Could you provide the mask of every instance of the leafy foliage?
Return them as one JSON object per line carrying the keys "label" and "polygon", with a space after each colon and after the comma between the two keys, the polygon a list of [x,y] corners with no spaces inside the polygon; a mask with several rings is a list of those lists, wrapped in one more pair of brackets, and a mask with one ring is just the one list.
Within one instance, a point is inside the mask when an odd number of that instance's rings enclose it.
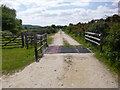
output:
{"label": "leafy foliage", "polygon": [[2,31],[6,31],[7,30],[13,33],[17,33],[18,31],[18,30],[22,29],[22,20],[21,19],[17,19],[16,16],[16,10],[15,9],[11,9],[8,7],[4,5],[0,5],[2,6],[0,7],[2,10]]}
{"label": "leafy foliage", "polygon": [[107,23],[105,22],[99,22],[91,24],[88,28],[88,31],[97,33],[101,33],[105,36],[109,27]]}
{"label": "leafy foliage", "polygon": [[47,34],[55,33],[60,29],[54,25],[52,25],[50,26],[42,27],[34,29],[27,29],[28,32],[38,32],[40,34],[48,33]]}
{"label": "leafy foliage", "polygon": [[113,24],[113,26],[111,26],[109,33],[109,35],[107,37],[108,42],[106,52],[107,52],[107,56],[111,59],[113,65],[115,62],[117,66],[120,66],[120,49],[119,44],[120,46],[120,23],[115,23],[117,24]]}

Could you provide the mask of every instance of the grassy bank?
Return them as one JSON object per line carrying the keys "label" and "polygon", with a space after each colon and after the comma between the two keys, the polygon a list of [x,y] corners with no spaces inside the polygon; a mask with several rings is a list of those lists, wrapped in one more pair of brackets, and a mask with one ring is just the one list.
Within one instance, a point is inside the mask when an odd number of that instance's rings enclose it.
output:
{"label": "grassy bank", "polygon": [[[100,49],[100,47],[96,45],[92,45],[94,44],[87,42],[87,44],[84,38],[85,37],[78,37],[71,33],[66,33],[69,35],[81,44],[84,44],[82,45],[88,48],[94,52],[95,53],[95,57],[108,67],[110,70],[110,71],[114,72],[120,76],[120,70],[119,72],[118,67],[117,69],[115,65],[111,65],[110,59],[109,61],[105,56],[104,53],[100,52],[99,47]],[[103,46],[103,48],[104,48],[104,47]]]}
{"label": "grassy bank", "polygon": [[25,66],[30,64],[30,63],[34,62],[34,49],[32,48],[28,49],[24,48],[15,48],[13,49],[2,49],[2,73],[5,74],[12,73],[19,70],[24,68]]}
{"label": "grassy bank", "polygon": [[[0,77],[2,74],[2,49],[0,49]],[[0,48],[1,48],[1,47],[0,46]]]}

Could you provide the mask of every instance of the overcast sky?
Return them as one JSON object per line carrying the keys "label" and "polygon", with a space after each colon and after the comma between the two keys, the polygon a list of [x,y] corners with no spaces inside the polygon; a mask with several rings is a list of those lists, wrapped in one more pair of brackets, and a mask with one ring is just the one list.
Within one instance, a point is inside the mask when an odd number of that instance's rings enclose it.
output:
{"label": "overcast sky", "polygon": [[12,8],[16,9],[17,13],[17,18],[18,18],[22,19],[23,23],[23,24],[27,24],[38,25],[45,26],[53,24],[58,25],[68,25],[70,23],[77,24],[75,23],[82,22],[87,22],[93,19],[97,19],[104,18],[107,16],[112,16],[110,15],[117,14],[118,12],[118,1],[120,0],[1,0],[0,4],[4,4],[11,8]]}

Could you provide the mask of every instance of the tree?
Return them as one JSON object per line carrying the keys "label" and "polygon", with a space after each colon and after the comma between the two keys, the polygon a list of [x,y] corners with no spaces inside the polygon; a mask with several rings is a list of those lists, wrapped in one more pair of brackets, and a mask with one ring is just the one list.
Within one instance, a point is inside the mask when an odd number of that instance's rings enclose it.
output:
{"label": "tree", "polygon": [[115,15],[108,17],[104,20],[107,22],[120,22],[120,16],[115,14]]}
{"label": "tree", "polygon": [[15,9],[11,9],[8,7],[4,5],[2,5],[1,4],[0,9],[2,9],[2,31],[7,31],[5,30],[12,32],[13,33],[17,33],[19,29],[20,30],[22,27],[22,20],[21,19],[17,19],[16,16],[16,10]]}
{"label": "tree", "polygon": [[16,19],[16,29],[20,30],[21,28],[22,30],[22,20],[20,19]]}
{"label": "tree", "polygon": [[56,27],[53,23],[50,28],[50,31],[53,33],[57,32],[56,31]]}
{"label": "tree", "polygon": [[56,28],[55,24],[52,24],[51,27],[55,29]]}

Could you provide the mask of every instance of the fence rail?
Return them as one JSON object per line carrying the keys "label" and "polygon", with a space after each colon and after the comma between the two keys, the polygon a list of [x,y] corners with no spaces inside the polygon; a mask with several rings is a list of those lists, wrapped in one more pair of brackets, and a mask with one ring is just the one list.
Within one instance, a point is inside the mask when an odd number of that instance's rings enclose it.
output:
{"label": "fence rail", "polygon": [[34,49],[35,53],[35,58],[36,62],[38,62],[40,58],[41,57],[42,57],[44,53],[48,46],[47,39],[47,33],[42,35],[32,32],[25,32],[27,33],[23,33],[18,35],[1,35],[0,40],[1,41],[2,41],[0,44],[2,47],[9,46],[13,46],[11,47],[15,46],[19,46],[23,47],[26,46],[28,50],[29,46],[29,45],[33,45],[35,50]]}
{"label": "fence rail", "polygon": [[24,47],[24,38],[23,34],[14,35],[4,34],[2,35],[0,35],[1,39],[0,37],[1,44],[0,42],[0,46],[4,47],[8,46],[15,47]]}
{"label": "fence rail", "polygon": [[100,51],[102,51],[102,34],[95,33],[91,32],[85,32],[85,40],[89,41],[100,46]]}
{"label": "fence rail", "polygon": [[[37,63],[40,59],[40,57],[42,57],[48,46],[47,39],[47,34],[40,35],[38,34],[34,34],[34,40],[35,54],[35,58]],[[40,50],[40,54],[39,52]]]}
{"label": "fence rail", "polygon": [[25,38],[25,42],[27,49],[28,49],[30,45],[34,45],[34,32],[27,32],[25,33],[24,34]]}

